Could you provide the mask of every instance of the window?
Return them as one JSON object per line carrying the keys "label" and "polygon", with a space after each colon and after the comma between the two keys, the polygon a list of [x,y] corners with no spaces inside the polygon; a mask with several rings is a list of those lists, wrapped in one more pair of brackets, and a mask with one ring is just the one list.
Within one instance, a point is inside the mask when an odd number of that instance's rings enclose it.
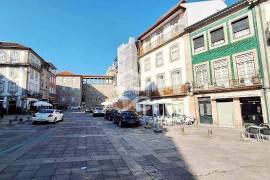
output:
{"label": "window", "polygon": [[150,59],[146,59],[144,63],[144,71],[146,72],[151,70],[151,66]]}
{"label": "window", "polygon": [[12,93],[16,93],[18,91],[18,87],[16,83],[14,82],[9,82],[9,92]]}
{"label": "window", "polygon": [[160,52],[156,54],[156,67],[159,67],[163,65],[164,64],[163,61],[163,56],[162,52]]}
{"label": "window", "polygon": [[12,78],[17,78],[17,69],[15,68],[10,68],[9,71],[9,76]]}
{"label": "window", "polygon": [[19,62],[20,56],[20,52],[18,51],[12,51],[11,54],[10,59],[12,63],[14,63]]}
{"label": "window", "polygon": [[212,46],[216,46],[221,44],[225,42],[224,33],[224,28],[222,27],[220,28],[219,28],[210,32],[211,38],[211,42]]}
{"label": "window", "polygon": [[193,39],[194,48],[194,52],[199,52],[205,49],[204,39],[204,35],[202,35],[198,37]]}
{"label": "window", "polygon": [[33,79],[34,77],[34,73],[33,69],[30,69],[30,79]]}
{"label": "window", "polygon": [[178,70],[174,70],[171,74],[171,78],[172,88],[175,89],[180,88],[181,83],[182,81],[181,76],[181,72],[178,68]]}
{"label": "window", "polygon": [[195,67],[196,81],[197,86],[202,87],[204,87],[208,85],[208,69],[206,64],[201,64],[203,65],[198,65]]}
{"label": "window", "polygon": [[224,60],[219,60],[214,62],[213,64],[214,68],[214,72],[216,84],[218,86],[224,87],[228,87],[229,83],[229,75],[228,66],[228,62],[225,58]]}
{"label": "window", "polygon": [[3,62],[7,61],[7,54],[4,50],[0,50],[0,62]]}
{"label": "window", "polygon": [[38,72],[36,71],[34,71],[35,76],[35,80],[38,80]]}
{"label": "window", "polygon": [[178,23],[178,19],[176,19],[171,22],[171,27],[173,35],[176,35],[179,31]]}
{"label": "window", "polygon": [[165,87],[165,75],[163,74],[161,74],[157,76],[157,85],[158,89],[166,88]]}
{"label": "window", "polygon": [[243,17],[245,18],[242,18],[236,21],[232,22],[232,27],[234,38],[239,38],[249,34],[250,32],[249,21],[248,17]]}
{"label": "window", "polygon": [[152,87],[151,78],[147,78],[145,82],[145,90],[149,90],[150,92],[152,89]]}
{"label": "window", "polygon": [[170,59],[171,61],[175,61],[179,59],[179,49],[178,45],[175,45],[171,47],[170,50]]}
{"label": "window", "polygon": [[157,31],[157,39],[159,43],[162,43],[163,41],[163,31],[161,29],[158,33]]}
{"label": "window", "polygon": [[238,76],[240,83],[251,84],[252,82],[252,78],[255,74],[255,70],[254,59],[253,53],[248,53],[244,54],[236,56],[236,60],[237,66]]}
{"label": "window", "polygon": [[5,85],[5,81],[0,81],[0,93],[4,92]]}

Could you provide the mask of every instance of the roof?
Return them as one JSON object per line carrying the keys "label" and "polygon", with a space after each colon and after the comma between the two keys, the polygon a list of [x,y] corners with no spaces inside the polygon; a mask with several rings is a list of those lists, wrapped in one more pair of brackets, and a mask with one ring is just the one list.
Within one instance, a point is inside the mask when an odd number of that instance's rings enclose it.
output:
{"label": "roof", "polygon": [[83,78],[113,78],[113,76],[105,75],[82,75]]}
{"label": "roof", "polygon": [[146,31],[137,38],[138,39],[142,39],[143,37],[154,29],[162,23],[172,15],[180,9],[185,9],[185,7],[181,6],[181,4],[187,2],[185,1],[181,1],[179,2],[172,8],[166,13],[157,20],[157,22],[153,25]]}
{"label": "roof", "polygon": [[0,48],[7,48],[22,49],[30,49],[30,48],[20,44],[11,42],[0,42]]}
{"label": "roof", "polygon": [[69,71],[63,71],[58,73],[55,75],[60,76],[80,76],[82,75],[78,75],[73,73]]}
{"label": "roof", "polygon": [[213,14],[192,25],[188,27],[185,28],[185,31],[191,32],[191,31],[195,30],[195,29],[205,25],[205,24],[209,24],[209,22],[210,22],[225,15],[226,15],[226,13],[230,12],[239,7],[244,5],[248,5],[248,1],[246,0],[241,0],[237,2],[228,7],[221,10],[216,13]]}
{"label": "roof", "polygon": [[43,61],[45,63],[47,62],[38,54],[31,48],[18,43],[10,42],[0,42],[0,48],[11,49],[15,49],[28,50],[30,51]]}

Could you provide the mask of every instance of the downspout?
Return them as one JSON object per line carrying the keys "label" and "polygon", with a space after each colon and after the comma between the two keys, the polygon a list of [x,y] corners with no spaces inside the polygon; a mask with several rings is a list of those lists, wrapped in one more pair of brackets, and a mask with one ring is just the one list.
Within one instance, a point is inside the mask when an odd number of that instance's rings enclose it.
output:
{"label": "downspout", "polygon": [[[256,16],[256,12],[254,8],[256,6],[252,6],[252,3],[251,5],[253,16],[252,16],[253,18],[255,30],[256,38],[257,43],[259,52],[258,54],[260,57],[259,56],[260,63],[259,61],[260,65],[260,69],[262,77],[263,78],[262,83],[264,99],[266,107],[266,110],[267,120],[270,125],[269,117],[268,106],[267,100],[267,96],[265,86],[264,79],[264,75],[262,66],[261,57],[260,55],[261,51],[259,44],[260,44],[259,41],[258,29],[257,24]],[[261,10],[260,12],[259,10],[260,20],[261,21]],[[267,64],[268,62],[267,56],[266,55]],[[262,22],[261,22],[261,26],[262,26]],[[268,67],[267,70],[269,70]],[[269,73],[268,76],[269,78]],[[258,9],[260,10],[260,8]],[[260,7],[260,4],[259,5]],[[264,40],[264,37],[263,38]]]}

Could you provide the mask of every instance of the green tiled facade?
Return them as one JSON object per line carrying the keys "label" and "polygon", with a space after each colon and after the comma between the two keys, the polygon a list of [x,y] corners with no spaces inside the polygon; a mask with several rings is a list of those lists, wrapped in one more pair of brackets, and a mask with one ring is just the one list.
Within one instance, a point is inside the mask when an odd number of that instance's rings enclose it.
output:
{"label": "green tiled facade", "polygon": [[[257,34],[256,21],[253,10],[248,7],[245,8],[227,16],[217,20],[211,24],[205,25],[194,31],[190,34],[191,54],[193,69],[193,78],[194,76],[194,65],[209,61],[209,65],[212,60],[220,59],[224,57],[230,57],[231,65],[231,79],[235,79],[235,72],[233,64],[233,60],[232,56],[235,54],[248,51],[248,50],[252,50],[256,49],[257,55],[256,59],[257,59],[259,66],[259,73],[262,78],[262,70],[260,60],[261,62],[260,51],[258,41]],[[252,35],[242,39],[243,40],[232,41],[232,34],[230,33],[229,26],[231,26],[230,20],[239,18],[246,14],[252,15],[252,26],[250,26],[254,32]],[[214,48],[210,48],[209,31],[221,26],[224,25],[224,35],[227,36],[227,43],[219,47]],[[201,34],[204,34],[206,40],[205,45],[207,49],[206,51],[199,53],[193,53],[192,46],[193,38]],[[212,77],[211,64],[209,67],[210,81],[213,81]]]}

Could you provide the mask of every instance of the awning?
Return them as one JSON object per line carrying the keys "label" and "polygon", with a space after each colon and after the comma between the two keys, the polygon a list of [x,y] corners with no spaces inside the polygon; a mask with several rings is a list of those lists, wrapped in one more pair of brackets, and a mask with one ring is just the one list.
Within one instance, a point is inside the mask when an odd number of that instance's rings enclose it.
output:
{"label": "awning", "polygon": [[108,106],[108,105],[112,105],[114,103],[112,102],[106,101],[102,103],[101,104],[101,105]]}
{"label": "awning", "polygon": [[181,102],[177,101],[174,101],[170,99],[157,99],[159,100],[154,100],[153,99],[152,104],[178,104]]}
{"label": "awning", "polygon": [[143,105],[152,105],[152,102],[149,100],[145,100],[140,102],[136,103],[138,104]]}
{"label": "awning", "polygon": [[53,105],[47,102],[43,101],[38,101],[33,104],[33,106],[34,106],[41,107],[39,106],[49,107],[53,106]]}

